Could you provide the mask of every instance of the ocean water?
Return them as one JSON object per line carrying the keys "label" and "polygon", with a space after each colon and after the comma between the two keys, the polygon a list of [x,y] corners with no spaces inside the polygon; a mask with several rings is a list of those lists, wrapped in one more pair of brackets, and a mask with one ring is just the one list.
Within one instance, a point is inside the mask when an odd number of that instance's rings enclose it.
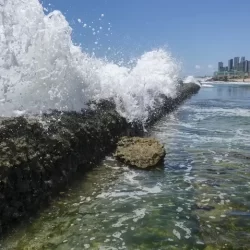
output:
{"label": "ocean water", "polygon": [[155,103],[161,103],[161,94],[171,97],[176,96],[176,84],[179,77],[180,67],[179,63],[172,57],[170,52],[160,48],[144,53],[132,63],[128,63],[120,66],[104,58],[98,58],[73,43],[71,37],[72,29],[63,15],[60,11],[55,11],[45,14],[43,7],[38,0],[0,0],[0,35],[1,39],[0,48],[0,116],[7,116],[25,114],[38,114],[52,109],[65,110],[74,110],[78,111],[85,107],[86,103],[91,100],[98,100],[104,98],[112,98],[116,104],[118,112],[129,120],[138,119],[143,120],[147,119],[148,111],[155,108]]}
{"label": "ocean water", "polygon": [[202,87],[199,93],[173,113],[166,116],[149,130],[149,135],[158,138],[165,146],[167,153],[163,165],[151,171],[143,171],[132,169],[120,164],[111,156],[107,157],[102,164],[74,183],[69,191],[61,194],[45,211],[41,211],[37,216],[19,227],[4,240],[0,243],[3,250],[40,249],[56,250],[105,249],[152,250],[184,249],[188,250],[195,249],[215,250],[226,249],[250,249],[250,127],[250,85],[237,85],[217,84],[210,87]]}
{"label": "ocean water", "polygon": [[[79,177],[68,191],[62,193],[50,206],[19,226],[0,242],[0,250],[34,250],[127,249],[131,250],[200,249],[250,249],[250,117],[250,85],[220,84],[206,83],[199,93],[176,111],[160,120],[149,132],[149,136],[157,137],[165,146],[167,153],[164,164],[151,171],[139,171],[120,164],[110,155],[100,165],[83,177]],[[113,99],[120,114],[129,120],[138,119],[144,121],[148,115],[148,110],[155,108],[155,103],[160,103],[162,94],[171,97],[176,96],[176,86],[180,73],[180,66],[169,51],[160,48],[146,52],[133,63],[121,66],[104,58],[98,58],[73,43],[71,36],[72,30],[67,21],[60,11],[54,11],[45,15],[43,7],[38,0],[0,0],[0,116],[11,116],[37,114],[53,109],[78,111],[84,107],[88,101],[109,98]],[[185,81],[195,81],[194,77],[188,77]]]}

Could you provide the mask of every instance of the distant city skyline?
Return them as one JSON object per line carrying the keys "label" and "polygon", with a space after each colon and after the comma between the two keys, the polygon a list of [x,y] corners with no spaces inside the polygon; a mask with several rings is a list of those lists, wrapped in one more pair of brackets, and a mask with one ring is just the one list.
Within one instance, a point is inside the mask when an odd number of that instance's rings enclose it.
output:
{"label": "distant city skyline", "polygon": [[214,72],[214,76],[215,75],[219,76],[226,75],[230,77],[235,77],[250,76],[250,62],[248,59],[247,61],[245,56],[238,57],[240,56],[235,56],[235,57],[228,60],[228,62],[227,66],[224,66],[224,64],[222,61],[218,62],[218,66],[217,71]]}

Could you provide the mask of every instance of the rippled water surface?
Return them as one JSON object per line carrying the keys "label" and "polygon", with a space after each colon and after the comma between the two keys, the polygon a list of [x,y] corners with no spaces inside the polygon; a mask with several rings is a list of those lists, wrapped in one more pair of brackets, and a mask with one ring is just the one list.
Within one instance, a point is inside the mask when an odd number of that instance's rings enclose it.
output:
{"label": "rippled water surface", "polygon": [[164,143],[167,153],[164,164],[153,171],[142,171],[131,169],[119,164],[111,157],[107,158],[103,163],[85,176],[82,180],[76,181],[69,191],[61,194],[59,198],[52,203],[51,207],[42,212],[28,224],[24,225],[2,242],[2,249],[49,249],[53,250],[108,249],[146,249],[150,250],[167,249],[250,249],[250,85],[215,85],[211,87],[203,87],[198,94],[188,101],[174,113],[168,115],[156,124],[150,132],[150,136],[154,136]]}

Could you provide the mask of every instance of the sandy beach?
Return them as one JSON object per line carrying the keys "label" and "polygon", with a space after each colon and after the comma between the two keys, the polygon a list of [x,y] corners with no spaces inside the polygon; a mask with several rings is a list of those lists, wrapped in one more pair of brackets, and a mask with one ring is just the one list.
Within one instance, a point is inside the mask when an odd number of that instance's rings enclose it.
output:
{"label": "sandy beach", "polygon": [[212,81],[202,82],[202,85],[207,84],[239,84],[244,85],[242,84],[250,85],[250,78],[245,78],[243,82],[243,79],[230,79],[227,81]]}
{"label": "sandy beach", "polygon": [[245,78],[244,80],[242,79],[229,79],[229,82],[241,82],[250,83],[250,78]]}

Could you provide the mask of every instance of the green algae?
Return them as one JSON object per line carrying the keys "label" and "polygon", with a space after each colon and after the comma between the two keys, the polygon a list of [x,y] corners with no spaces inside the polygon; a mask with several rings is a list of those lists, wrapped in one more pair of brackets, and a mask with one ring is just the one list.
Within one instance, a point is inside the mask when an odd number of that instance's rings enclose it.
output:
{"label": "green algae", "polygon": [[[74,191],[70,192],[71,197],[64,196],[60,203],[54,203],[54,207],[61,208],[50,216],[46,216],[41,219],[42,223],[37,223],[31,236],[28,229],[28,237],[24,238],[19,249],[36,249],[67,250],[73,248],[77,250],[85,249],[85,244],[91,249],[105,249],[104,247],[116,249],[123,248],[129,250],[177,250],[181,249],[190,250],[250,250],[249,242],[250,228],[248,214],[250,210],[250,184],[249,164],[246,159],[242,159],[240,154],[228,155],[230,151],[240,151],[234,144],[233,140],[227,144],[222,140],[214,143],[198,141],[187,141],[181,140],[174,145],[176,138],[169,125],[164,129],[171,132],[167,136],[173,138],[173,144],[163,138],[167,143],[170,154],[166,156],[166,164],[165,169],[136,176],[136,172],[132,171],[134,175],[130,176],[129,180],[121,181],[121,184],[106,190],[109,194],[119,195],[112,197],[104,197],[99,199],[90,194],[83,195],[91,197],[91,201],[79,205],[82,199],[72,198]],[[139,208],[145,210],[145,214],[134,221],[134,211]],[[155,186],[160,181],[160,193],[150,188]],[[187,234],[184,229],[191,229],[191,238],[185,238]],[[113,227],[119,220],[123,220],[119,226]],[[112,235],[117,232],[121,234],[118,238]],[[98,176],[97,182],[106,182]],[[173,232],[175,229],[179,232],[180,238]],[[185,228],[177,226],[184,222]],[[88,189],[93,190],[93,186],[89,185]],[[78,191],[78,197],[84,194]],[[34,237],[39,237],[36,244]],[[108,183],[112,179],[106,177]],[[136,196],[136,192],[143,193]],[[96,238],[91,240],[91,236]],[[111,186],[110,182],[107,186]]]}
{"label": "green algae", "polygon": [[[200,205],[197,207],[208,207],[212,209],[197,209],[193,211],[199,219],[201,234],[207,246],[205,249],[249,249],[250,245],[247,234],[250,233],[250,223],[241,216],[233,216],[231,212],[235,212],[236,215],[242,212],[249,212],[250,208],[249,203],[247,204],[245,199],[242,199],[237,187],[241,186],[242,182],[241,175],[239,175],[233,179],[227,172],[223,175],[214,174],[210,173],[203,173],[203,178],[205,178],[206,182],[198,182],[194,183],[196,192],[196,198],[195,198]],[[235,164],[235,162],[224,162],[216,162],[217,168],[220,167],[227,168],[229,172],[232,169],[239,171],[247,167],[243,164]],[[219,185],[207,185],[207,180],[208,178],[214,182],[211,183],[219,183]],[[227,178],[224,178],[226,174]],[[231,187],[235,187],[232,190]]]}

